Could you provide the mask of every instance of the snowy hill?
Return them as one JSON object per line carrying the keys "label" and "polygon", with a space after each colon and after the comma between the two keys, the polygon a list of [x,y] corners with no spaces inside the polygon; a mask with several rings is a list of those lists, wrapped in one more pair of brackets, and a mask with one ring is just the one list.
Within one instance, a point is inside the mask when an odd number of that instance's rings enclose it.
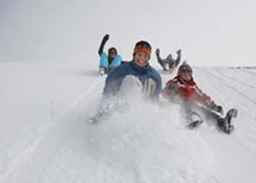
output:
{"label": "snowy hill", "polygon": [[[55,64],[0,63],[0,107],[1,111],[0,120],[0,182],[7,183],[61,182],[112,183],[119,182],[130,183],[168,183],[172,182],[181,183],[239,183],[243,182],[252,183],[256,182],[256,176],[254,172],[256,167],[256,127],[255,123],[256,117],[255,109],[256,105],[256,70],[244,68],[195,68],[195,76],[200,86],[219,103],[227,107],[236,107],[239,111],[239,117],[234,121],[236,129],[232,135],[226,135],[217,131],[212,123],[205,123],[198,129],[193,131],[186,129],[181,121],[178,106],[172,106],[160,109],[149,104],[139,104],[134,106],[127,112],[117,114],[97,125],[91,125],[87,123],[88,117],[94,112],[99,101],[104,83],[104,78],[98,76],[94,65]],[[162,74],[164,83],[170,76]]]}

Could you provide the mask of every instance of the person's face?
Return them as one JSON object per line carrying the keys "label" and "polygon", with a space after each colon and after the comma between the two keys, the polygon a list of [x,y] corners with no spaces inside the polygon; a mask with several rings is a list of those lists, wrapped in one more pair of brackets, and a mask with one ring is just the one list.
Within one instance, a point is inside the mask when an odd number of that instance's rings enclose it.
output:
{"label": "person's face", "polygon": [[117,54],[115,50],[110,50],[109,52],[109,56],[112,60],[113,59],[115,58]]}
{"label": "person's face", "polygon": [[136,64],[142,67],[143,67],[147,65],[150,58],[149,55],[143,52],[137,52],[134,56],[134,60]]}
{"label": "person's face", "polygon": [[188,70],[182,70],[180,73],[180,77],[185,81],[190,81],[192,78],[192,71]]}

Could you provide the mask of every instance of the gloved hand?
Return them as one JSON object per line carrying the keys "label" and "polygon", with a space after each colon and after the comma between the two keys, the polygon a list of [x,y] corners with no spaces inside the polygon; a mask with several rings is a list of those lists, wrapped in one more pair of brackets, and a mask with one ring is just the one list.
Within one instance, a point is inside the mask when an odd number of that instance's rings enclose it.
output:
{"label": "gloved hand", "polygon": [[156,54],[160,54],[160,49],[158,47],[156,50]]}
{"label": "gloved hand", "polygon": [[106,34],[103,38],[104,43],[105,42],[109,40],[110,35],[108,34]]}
{"label": "gloved hand", "polygon": [[219,105],[216,106],[216,111],[223,115],[224,113],[223,107]]}
{"label": "gloved hand", "polygon": [[182,50],[180,49],[175,52],[179,55],[180,55]]}
{"label": "gloved hand", "polygon": [[210,106],[211,109],[223,115],[224,111],[222,106],[214,104],[213,102]]}

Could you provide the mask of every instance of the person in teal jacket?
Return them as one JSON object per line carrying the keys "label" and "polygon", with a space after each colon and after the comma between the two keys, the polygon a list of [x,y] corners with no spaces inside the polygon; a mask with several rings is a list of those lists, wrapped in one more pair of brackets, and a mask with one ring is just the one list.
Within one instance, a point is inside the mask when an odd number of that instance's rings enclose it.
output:
{"label": "person in teal jacket", "polygon": [[145,90],[150,89],[147,85],[149,80],[153,81],[155,86],[149,94],[149,97],[154,100],[158,101],[160,93],[161,93],[162,86],[162,82],[161,77],[158,71],[157,71],[151,66],[149,62],[150,60],[152,47],[151,46],[147,41],[140,41],[136,43],[133,54],[133,60],[129,62],[124,63],[111,72],[109,74],[106,79],[103,94],[104,97],[115,96],[120,90],[120,88],[124,79],[128,76],[133,76],[139,80],[144,88]]}
{"label": "person in teal jacket", "polygon": [[118,54],[117,49],[114,47],[109,48],[108,50],[108,54],[107,55],[104,51],[104,47],[106,43],[109,39],[110,36],[107,33],[103,38],[102,40],[99,48],[98,53],[100,57],[100,66],[99,64],[100,70],[100,74],[106,74],[108,73],[115,68],[121,64],[122,60],[121,56],[119,55]]}

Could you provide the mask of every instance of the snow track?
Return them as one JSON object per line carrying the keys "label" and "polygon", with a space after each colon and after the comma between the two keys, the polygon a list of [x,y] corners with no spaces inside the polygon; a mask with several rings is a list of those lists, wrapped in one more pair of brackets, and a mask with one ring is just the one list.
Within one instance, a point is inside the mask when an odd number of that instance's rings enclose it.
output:
{"label": "snow track", "polygon": [[[82,102],[89,101],[88,98],[92,97],[95,92],[100,86],[102,82],[102,78],[96,78],[89,87],[86,87],[83,92],[80,93],[65,110],[65,111],[60,112],[60,114],[54,114],[55,118],[38,128],[36,135],[35,137],[28,142],[24,149],[25,150],[20,151],[18,155],[8,163],[8,165],[4,171],[3,175],[0,177],[0,181],[5,182],[9,179],[13,179],[16,175],[16,170],[19,169],[24,169],[22,168],[26,166],[26,163],[30,161],[32,156],[36,156],[35,154],[38,150],[41,142],[47,139],[50,141],[52,140],[48,139],[49,135],[52,131],[56,132],[58,127],[57,125],[73,112],[76,108]],[[14,182],[18,180],[14,178]]]}

